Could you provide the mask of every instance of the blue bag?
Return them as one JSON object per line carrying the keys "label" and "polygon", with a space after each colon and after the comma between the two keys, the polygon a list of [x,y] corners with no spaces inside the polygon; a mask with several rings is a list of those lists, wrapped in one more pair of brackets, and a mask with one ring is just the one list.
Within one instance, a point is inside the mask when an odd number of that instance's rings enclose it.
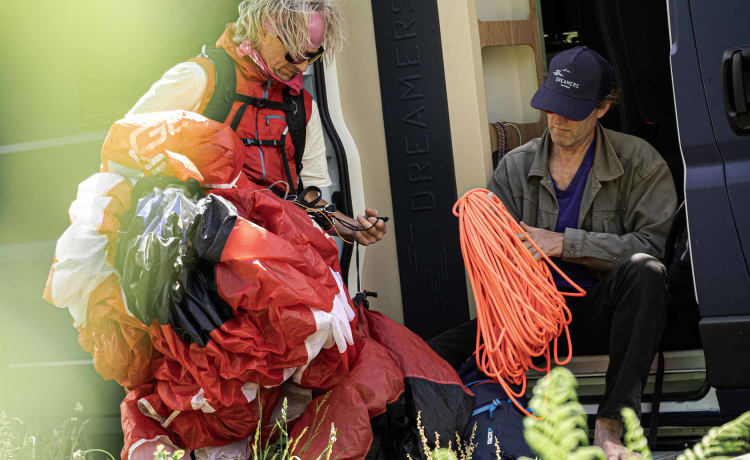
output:
{"label": "blue bag", "polygon": [[[472,460],[493,460],[497,459],[495,443],[496,439],[500,448],[502,460],[514,460],[523,456],[534,458],[535,454],[530,449],[523,436],[523,420],[525,416],[512,402],[500,384],[493,381],[478,370],[473,357],[462,366],[459,373],[464,383],[475,395],[474,411],[464,431],[463,440],[468,441],[476,423],[476,429],[473,442],[476,446],[473,452]],[[528,410],[528,401],[526,397],[516,398],[520,404]]]}

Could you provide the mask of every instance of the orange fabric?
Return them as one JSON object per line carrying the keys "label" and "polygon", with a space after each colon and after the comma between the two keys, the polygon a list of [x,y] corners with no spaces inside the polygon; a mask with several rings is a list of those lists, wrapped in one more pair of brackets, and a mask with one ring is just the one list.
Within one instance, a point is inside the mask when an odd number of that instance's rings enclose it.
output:
{"label": "orange fabric", "polygon": [[234,26],[230,24],[225,30],[216,42],[216,47],[224,49],[235,63],[235,67],[242,78],[238,78],[238,83],[242,80],[254,80],[257,82],[265,83],[268,79],[256,64],[249,58],[243,58],[238,55],[236,49],[237,45],[233,40],[234,31],[233,30]]}
{"label": "orange fabric", "polygon": [[52,285],[54,274],[54,267],[58,260],[56,257],[53,260],[52,265],[50,269],[43,293],[42,298],[49,303],[54,305],[52,297]]}
{"label": "orange fabric", "polygon": [[[585,296],[585,292],[572,281],[532,242],[536,250],[543,256],[543,260],[536,261],[517,235],[522,234],[531,239],[510,214],[497,196],[484,189],[474,189],[463,195],[454,205],[453,212],[459,218],[460,240],[465,265],[475,295],[477,315],[476,358],[479,369],[498,382],[510,397],[520,397],[526,393],[526,372],[530,369],[549,372],[551,364],[550,342],[554,340],[554,360],[559,365],[568,364],[572,355],[568,326],[572,320],[563,296]],[[572,293],[561,293],[556,289],[549,266],[561,274],[578,292]],[[560,360],[557,351],[557,338],[565,332],[569,353],[566,359]],[[532,357],[546,357],[546,368],[538,368],[533,365]],[[508,382],[522,386],[517,394],[510,387]],[[516,406],[523,412],[530,415],[514,398]]]}
{"label": "orange fabric", "polygon": [[160,355],[152,346],[147,327],[126,312],[118,277],[114,273],[90,294],[85,326],[79,328],[79,344],[93,356],[95,370],[106,379],[114,379],[125,388],[130,388],[152,380],[152,363]]}
{"label": "orange fabric", "polygon": [[110,265],[114,266],[114,251],[116,243],[117,234],[120,229],[120,218],[125,212],[131,208],[131,197],[132,185],[128,180],[124,180],[109,191],[105,196],[113,198],[105,209],[103,220],[98,230],[98,232],[107,236],[108,240],[107,249],[107,260]]}
{"label": "orange fabric", "polygon": [[[159,175],[174,177],[180,180],[195,179],[204,184],[227,184],[232,182],[239,174],[244,154],[244,146],[231,127],[186,111],[172,111],[129,116],[114,123],[108,133],[101,150],[102,162],[101,171],[112,171],[111,162],[142,172],[146,177]],[[184,162],[185,156],[190,162]]]}
{"label": "orange fabric", "polygon": [[203,94],[199,108],[196,112],[201,113],[205,110],[215,91],[216,79],[215,67],[211,60],[204,57],[199,56],[187,61],[193,62],[201,66],[206,74],[207,78],[207,82],[206,89]]}

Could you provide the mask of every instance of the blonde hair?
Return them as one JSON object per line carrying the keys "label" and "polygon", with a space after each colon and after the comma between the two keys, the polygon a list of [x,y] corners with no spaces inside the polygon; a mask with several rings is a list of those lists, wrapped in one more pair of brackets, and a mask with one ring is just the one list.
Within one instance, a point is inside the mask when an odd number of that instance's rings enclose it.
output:
{"label": "blonde hair", "polygon": [[326,25],[322,45],[325,50],[323,57],[326,63],[330,63],[334,55],[341,47],[344,40],[343,19],[333,0],[243,0],[239,6],[239,16],[234,25],[234,35],[233,39],[237,44],[247,39],[254,47],[258,44],[261,34],[267,29],[273,30],[293,59],[302,60],[306,54],[305,45],[309,41],[308,23],[312,13],[320,13]]}

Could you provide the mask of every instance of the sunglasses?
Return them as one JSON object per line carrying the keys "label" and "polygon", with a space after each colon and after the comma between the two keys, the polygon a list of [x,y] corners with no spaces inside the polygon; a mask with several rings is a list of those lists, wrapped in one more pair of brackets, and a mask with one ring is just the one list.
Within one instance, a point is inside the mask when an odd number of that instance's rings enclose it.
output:
{"label": "sunglasses", "polygon": [[307,56],[303,56],[303,58],[299,60],[294,60],[288,51],[285,55],[285,59],[291,64],[298,65],[307,62],[311,64],[318,60],[323,54],[325,50],[322,46],[312,54]]}

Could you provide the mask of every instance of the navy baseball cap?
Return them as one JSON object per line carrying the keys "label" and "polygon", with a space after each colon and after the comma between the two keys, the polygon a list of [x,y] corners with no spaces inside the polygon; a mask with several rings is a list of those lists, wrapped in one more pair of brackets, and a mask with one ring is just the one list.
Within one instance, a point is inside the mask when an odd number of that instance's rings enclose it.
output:
{"label": "navy baseball cap", "polygon": [[559,114],[574,121],[579,121],[585,119],[610,91],[612,86],[612,67],[601,55],[585,46],[577,46],[554,55],[550,63],[547,78],[531,99],[530,105],[534,108]]}

